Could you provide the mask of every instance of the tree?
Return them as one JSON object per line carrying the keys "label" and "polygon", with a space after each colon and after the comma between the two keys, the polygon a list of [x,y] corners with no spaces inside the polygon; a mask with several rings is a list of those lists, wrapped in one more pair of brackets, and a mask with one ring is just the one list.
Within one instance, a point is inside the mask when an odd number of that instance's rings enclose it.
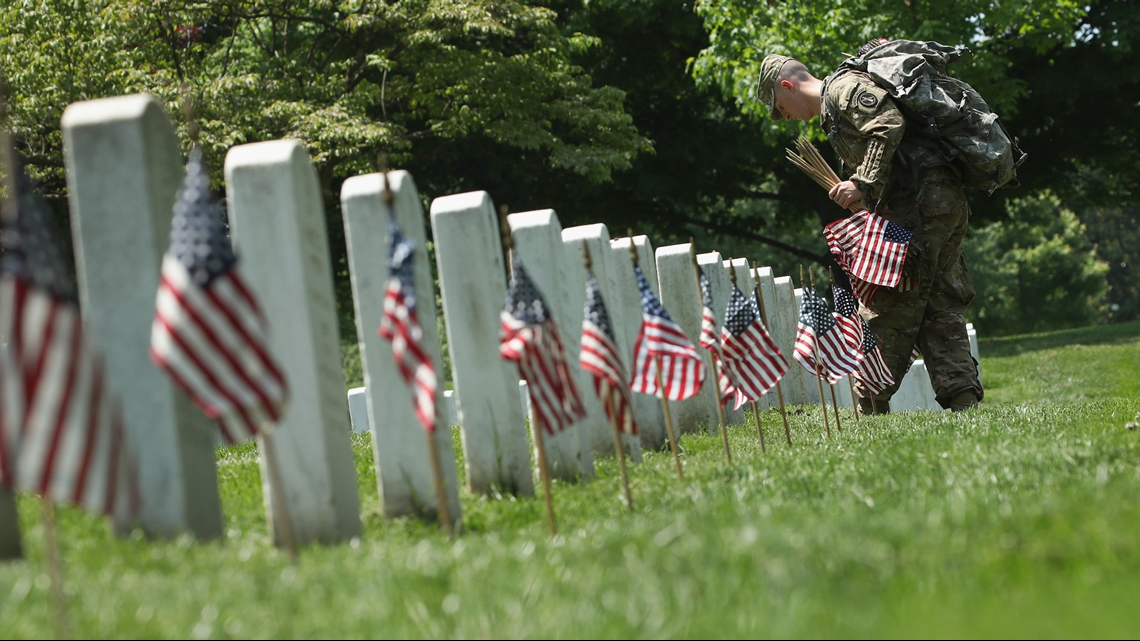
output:
{"label": "tree", "polygon": [[[204,146],[220,185],[222,157],[234,144],[293,137],[305,142],[324,188],[332,256],[342,309],[349,310],[345,251],[337,194],[342,179],[374,170],[378,152],[390,153],[392,165],[424,167],[457,159],[467,166],[498,166],[520,174],[529,166],[580,176],[590,183],[605,182],[651,147],[624,111],[622,91],[598,86],[570,59],[598,43],[586,35],[561,33],[552,10],[522,2],[490,0],[293,0],[277,2],[254,0],[40,0],[6,5],[0,12],[0,62],[8,72],[12,96],[12,127],[22,151],[49,192],[61,195],[64,188],[59,118],[69,102],[146,90],[162,99],[184,135],[177,108],[183,81],[193,89]],[[441,194],[464,188],[494,189],[494,184],[474,185],[460,173],[423,172],[416,179],[424,194]]]}

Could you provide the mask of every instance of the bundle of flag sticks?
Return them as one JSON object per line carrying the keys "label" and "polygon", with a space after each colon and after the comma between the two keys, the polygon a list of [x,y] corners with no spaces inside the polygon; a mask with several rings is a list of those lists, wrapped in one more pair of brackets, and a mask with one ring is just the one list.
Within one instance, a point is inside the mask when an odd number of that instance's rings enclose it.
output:
{"label": "bundle of flag sticks", "polygon": [[788,159],[821,186],[828,190],[840,182],[839,178],[815,147],[806,139],[802,137],[797,140],[796,145],[800,153],[796,153],[790,149],[786,149]]}

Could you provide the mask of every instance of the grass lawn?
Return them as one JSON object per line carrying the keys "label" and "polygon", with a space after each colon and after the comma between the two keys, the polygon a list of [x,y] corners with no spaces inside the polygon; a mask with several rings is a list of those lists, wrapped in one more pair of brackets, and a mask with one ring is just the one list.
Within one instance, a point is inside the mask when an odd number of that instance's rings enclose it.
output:
{"label": "grass lawn", "polygon": [[[631,468],[635,510],[624,507],[616,462],[600,460],[595,482],[579,485],[553,483],[560,536],[548,537],[542,498],[486,498],[463,493],[464,531],[454,542],[417,519],[380,519],[368,437],[354,439],[365,535],[345,545],[305,548],[297,566],[268,543],[256,450],[252,444],[219,452],[219,475],[227,533],[222,541],[115,539],[103,520],[72,509],[57,509],[71,634],[100,638],[401,637],[717,638],[728,637],[1135,637],[1140,625],[1140,433],[1124,427],[1140,417],[1140,323],[989,341],[980,345],[987,403],[964,414],[914,412],[844,421],[845,432],[824,438],[818,407],[791,414],[794,446],[784,445],[778,412],[763,413],[770,450],[762,455],[751,423],[730,429],[734,466],[727,467],[719,435],[684,436],[685,483],[677,483],[669,453],[647,453],[643,464]],[[0,564],[0,634],[7,638],[46,638],[56,634],[38,501],[18,497],[27,560]]]}

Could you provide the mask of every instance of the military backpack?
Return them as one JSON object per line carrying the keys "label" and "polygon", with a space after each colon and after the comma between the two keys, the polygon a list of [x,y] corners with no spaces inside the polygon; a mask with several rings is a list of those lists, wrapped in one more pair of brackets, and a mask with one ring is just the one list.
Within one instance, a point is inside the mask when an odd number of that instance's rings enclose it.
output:
{"label": "military backpack", "polygon": [[894,40],[861,48],[859,55],[845,59],[834,75],[850,70],[865,72],[892,97],[908,121],[908,130],[935,143],[943,154],[952,159],[962,175],[964,186],[986,190],[991,195],[997,188],[1017,186],[1016,170],[1028,156],[1019,148],[1017,138],[1011,137],[984,100],[970,85],[946,73],[946,66],[970,51],[962,45],[952,47],[933,42]]}

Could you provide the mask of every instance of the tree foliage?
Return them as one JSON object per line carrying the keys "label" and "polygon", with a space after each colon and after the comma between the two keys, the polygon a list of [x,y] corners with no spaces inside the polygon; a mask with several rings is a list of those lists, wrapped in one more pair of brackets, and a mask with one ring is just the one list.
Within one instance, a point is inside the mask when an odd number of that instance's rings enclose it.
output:
{"label": "tree foliage", "polygon": [[1065,208],[1055,194],[1044,193],[1009,201],[1009,221],[992,223],[974,230],[965,246],[968,263],[978,294],[968,311],[979,331],[988,334],[1022,333],[1082,326],[1095,322],[1104,303],[1108,265],[1097,256],[1096,247],[1088,240],[1086,228],[1072,211]]}
{"label": "tree foliage", "polygon": [[611,87],[596,87],[570,57],[596,44],[590,36],[560,33],[551,10],[525,3],[484,0],[293,0],[277,2],[246,0],[25,0],[0,11],[0,47],[13,91],[13,128],[40,167],[60,167],[59,115],[70,101],[146,90],[165,100],[175,116],[181,82],[189,83],[196,97],[204,141],[215,158],[236,144],[285,137],[304,140],[328,188],[334,179],[374,170],[377,151],[392,152],[395,161],[406,160],[422,144],[476,140],[535,154],[543,164],[602,182],[649,146],[622,109],[623,93]]}

